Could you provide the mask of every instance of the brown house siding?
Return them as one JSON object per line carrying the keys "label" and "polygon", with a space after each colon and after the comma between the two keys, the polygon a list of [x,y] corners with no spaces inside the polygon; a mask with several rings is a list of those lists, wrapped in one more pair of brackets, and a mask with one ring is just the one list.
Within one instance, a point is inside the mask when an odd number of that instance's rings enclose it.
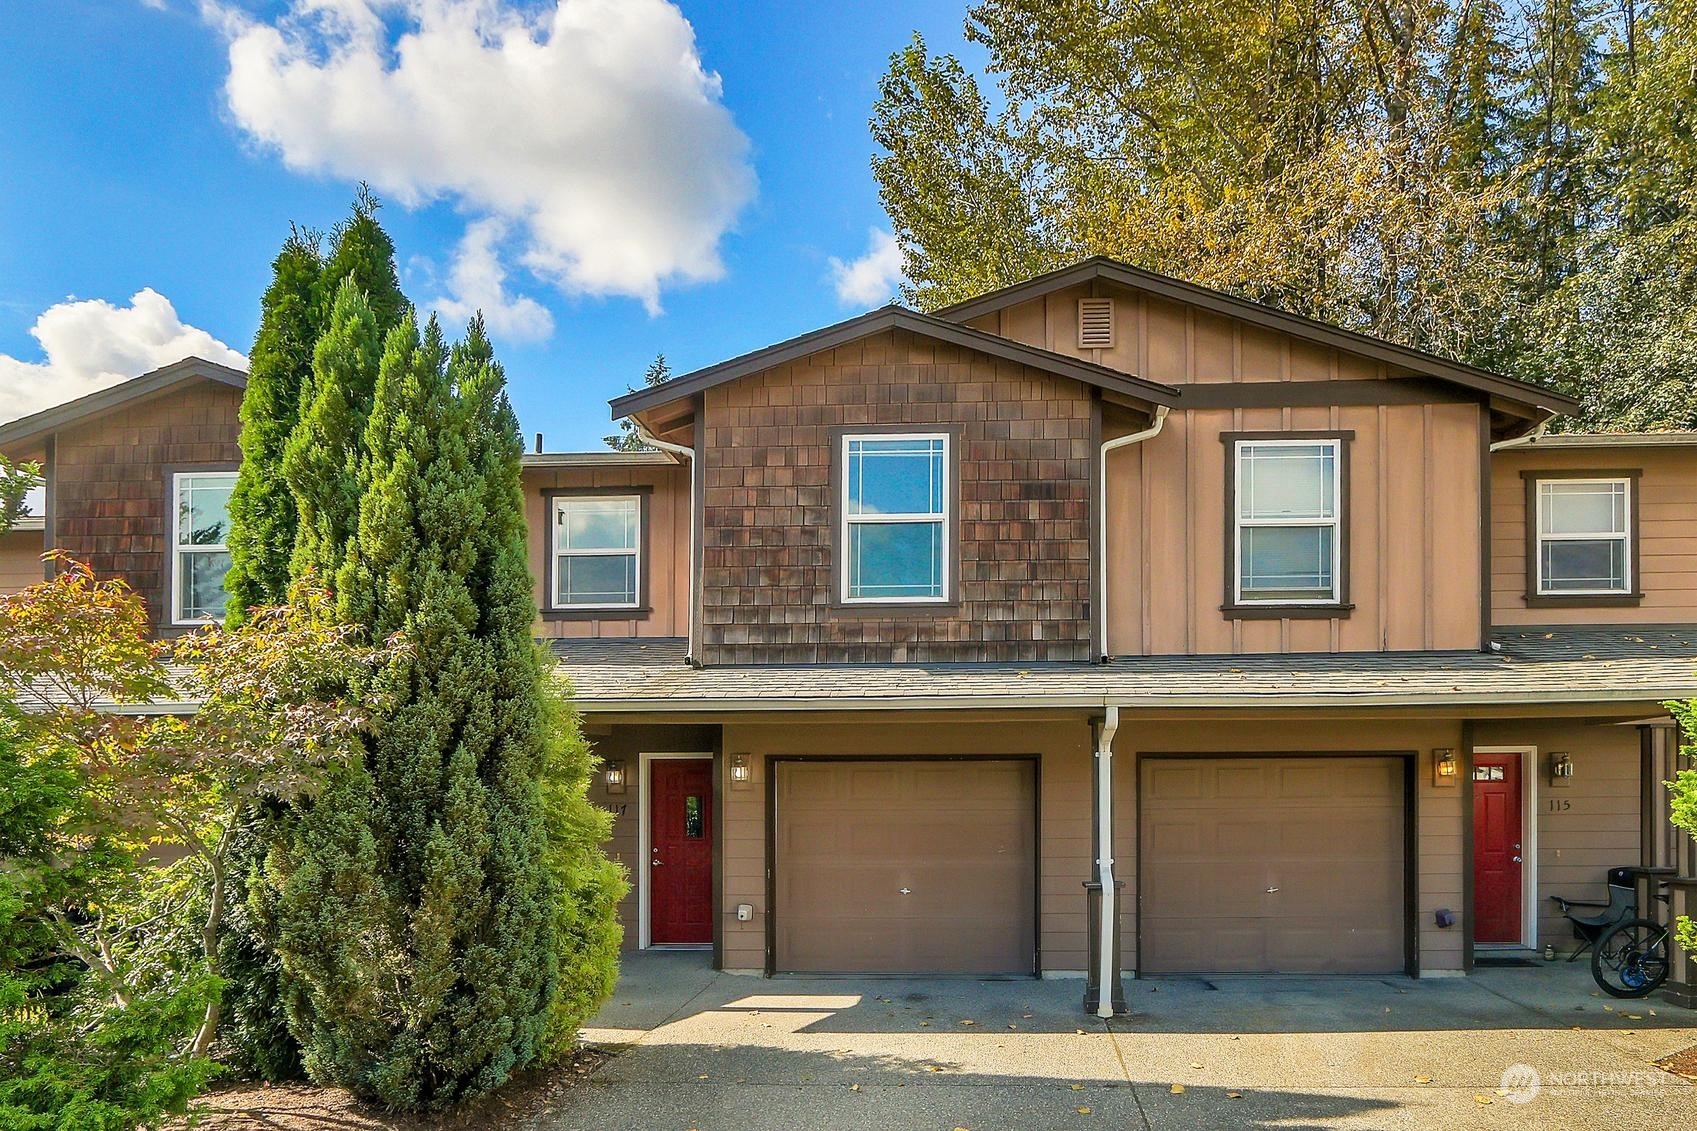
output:
{"label": "brown house siding", "polygon": [[[677,637],[688,636],[690,504],[689,467],[683,466],[525,468],[523,475],[530,565],[540,616],[534,631],[541,637],[576,638]],[[552,550],[549,493],[579,490],[615,492],[622,488],[647,493],[644,508],[646,558],[640,563],[647,600],[645,610],[609,610],[602,616],[577,611],[564,618],[550,615],[551,594],[547,593],[548,557]]]}
{"label": "brown house siding", "polygon": [[[704,394],[704,514],[701,660],[706,663],[1083,660],[1090,652],[1090,483],[1094,402],[1083,385],[894,330],[710,390]],[[948,606],[892,614],[838,606],[833,564],[832,431],[863,425],[958,429],[957,484],[958,601]]]}
{"label": "brown house siding", "polygon": [[122,577],[147,603],[154,630],[170,630],[169,595],[165,590],[168,546],[167,469],[188,470],[199,464],[232,467],[240,460],[238,412],[242,390],[204,381],[150,401],[127,407],[57,435],[54,459],[53,535],[58,547],[92,566],[98,575]]}
{"label": "brown house siding", "polygon": [[44,548],[43,531],[36,529],[10,531],[0,535],[0,594],[14,593],[43,580],[44,566],[41,560]]}
{"label": "brown house siding", "polygon": [[[1697,621],[1697,502],[1691,486],[1697,482],[1697,447],[1567,449],[1533,446],[1495,453],[1491,469],[1493,522],[1492,575],[1493,620],[1500,625],[1548,624],[1685,623]],[[1609,473],[1638,472],[1635,517],[1639,574],[1633,581],[1642,598],[1632,605],[1604,600],[1592,606],[1576,601],[1567,608],[1527,604],[1527,491],[1523,471],[1592,472]]]}

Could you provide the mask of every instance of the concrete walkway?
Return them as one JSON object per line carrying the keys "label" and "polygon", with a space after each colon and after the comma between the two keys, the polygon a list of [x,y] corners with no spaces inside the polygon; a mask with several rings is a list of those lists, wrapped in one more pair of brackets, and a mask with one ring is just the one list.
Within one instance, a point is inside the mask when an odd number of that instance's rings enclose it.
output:
{"label": "concrete walkway", "polygon": [[[1469,979],[1415,981],[1394,977],[1160,979],[1127,984],[1132,1015],[1106,1024],[1080,1012],[1081,983],[927,978],[750,978],[712,973],[703,954],[629,955],[619,989],[585,1036],[617,1053],[587,1085],[572,1089],[543,1126],[553,1131],[905,1129],[1296,1127],[1507,1127],[1632,1129],[1688,1126],[1697,1097],[1688,1082],[1655,1071],[1652,1060],[1697,1044],[1697,1015],[1655,1002],[1622,1004],[1598,995],[1582,967],[1486,970]],[[1540,1076],[1541,1089],[1524,1104],[1501,1092],[1505,1068],[1527,1064]]]}

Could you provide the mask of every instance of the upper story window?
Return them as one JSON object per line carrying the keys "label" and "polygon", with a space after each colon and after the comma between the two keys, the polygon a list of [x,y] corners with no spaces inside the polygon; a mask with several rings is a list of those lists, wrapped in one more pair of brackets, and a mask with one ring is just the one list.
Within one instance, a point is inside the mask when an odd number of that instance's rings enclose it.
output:
{"label": "upper story window", "polygon": [[1343,437],[1305,438],[1233,439],[1233,536],[1230,605],[1341,605],[1343,601]]}
{"label": "upper story window", "polygon": [[842,599],[850,603],[881,603],[940,602],[947,599],[949,582],[950,436],[946,434],[847,435],[842,438]]}
{"label": "upper story window", "polygon": [[1534,592],[1539,596],[1623,596],[1632,594],[1634,585],[1632,556],[1633,484],[1629,477],[1600,476],[1593,478],[1535,479]]}
{"label": "upper story window", "polygon": [[172,476],[173,515],[172,532],[172,622],[181,625],[221,620],[225,611],[224,579],[231,563],[228,546],[229,502],[237,476],[233,471],[179,472]]}
{"label": "upper story window", "polygon": [[642,495],[632,494],[586,494],[554,496],[552,512],[552,602],[556,609],[633,609],[640,606],[642,564]]}

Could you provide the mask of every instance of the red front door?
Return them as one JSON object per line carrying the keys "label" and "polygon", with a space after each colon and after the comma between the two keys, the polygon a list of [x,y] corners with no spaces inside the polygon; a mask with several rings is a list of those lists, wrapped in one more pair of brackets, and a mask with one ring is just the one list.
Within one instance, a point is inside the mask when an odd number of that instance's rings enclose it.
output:
{"label": "red front door", "polygon": [[1473,776],[1474,832],[1474,941],[1485,943],[1521,943],[1524,843],[1520,759],[1517,755],[1475,755]]}
{"label": "red front door", "polygon": [[710,944],[713,938],[711,907],[713,842],[712,763],[706,759],[656,759],[651,763],[649,888],[650,894],[650,942],[655,945]]}

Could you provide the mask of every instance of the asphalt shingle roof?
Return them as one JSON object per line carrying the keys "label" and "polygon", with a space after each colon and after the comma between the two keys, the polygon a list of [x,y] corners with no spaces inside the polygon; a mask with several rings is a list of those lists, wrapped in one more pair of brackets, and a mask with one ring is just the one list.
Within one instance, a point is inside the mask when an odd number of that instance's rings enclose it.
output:
{"label": "asphalt shingle roof", "polygon": [[1646,702],[1697,696],[1697,624],[1626,628],[1560,627],[1497,630],[1498,651],[1125,658],[1106,663],[815,665],[688,667],[684,640],[557,640],[550,643],[584,710],[591,712],[840,709],[904,706],[1013,707],[1164,707],[1173,708],[1468,705]]}

